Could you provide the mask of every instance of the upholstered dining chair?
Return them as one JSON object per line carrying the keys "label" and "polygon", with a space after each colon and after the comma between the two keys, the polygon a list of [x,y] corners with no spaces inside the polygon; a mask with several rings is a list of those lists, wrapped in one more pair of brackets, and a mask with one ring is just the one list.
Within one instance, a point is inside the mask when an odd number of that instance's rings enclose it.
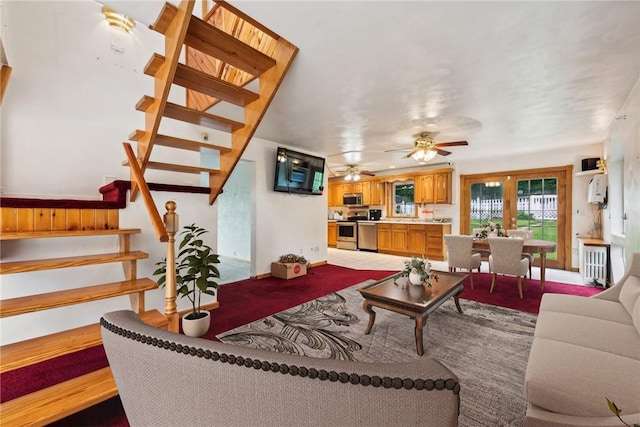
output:
{"label": "upholstered dining chair", "polygon": [[522,282],[524,281],[524,286],[526,290],[526,276],[529,265],[529,259],[521,256],[524,243],[523,239],[510,238],[506,237],[494,237],[488,238],[491,254],[489,257],[489,268],[492,275],[492,282],[490,292],[491,294],[496,284],[497,274],[516,276],[519,295],[523,298]]}
{"label": "upholstered dining chair", "polygon": [[[526,240],[531,239],[533,232],[529,230],[521,229],[507,229],[506,233],[508,237],[519,238]],[[523,252],[522,254],[522,258],[529,258],[529,279],[533,278],[532,277],[532,266],[534,259],[534,255],[529,253]]]}
{"label": "upholstered dining chair", "polygon": [[473,283],[473,270],[478,269],[478,275],[480,274],[481,258],[481,254],[477,253],[473,253],[473,237],[464,235],[454,235],[448,234],[444,236],[447,248],[449,272],[455,272],[457,268],[467,269],[469,272],[470,285],[472,290],[474,288]]}

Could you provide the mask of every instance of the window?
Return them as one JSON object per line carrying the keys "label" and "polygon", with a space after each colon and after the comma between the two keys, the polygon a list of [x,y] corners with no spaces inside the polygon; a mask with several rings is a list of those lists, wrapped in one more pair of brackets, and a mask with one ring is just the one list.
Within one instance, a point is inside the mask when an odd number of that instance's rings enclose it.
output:
{"label": "window", "polygon": [[393,211],[394,215],[399,216],[415,216],[414,189],[414,185],[413,181],[406,181],[404,182],[398,182],[393,184],[394,210]]}

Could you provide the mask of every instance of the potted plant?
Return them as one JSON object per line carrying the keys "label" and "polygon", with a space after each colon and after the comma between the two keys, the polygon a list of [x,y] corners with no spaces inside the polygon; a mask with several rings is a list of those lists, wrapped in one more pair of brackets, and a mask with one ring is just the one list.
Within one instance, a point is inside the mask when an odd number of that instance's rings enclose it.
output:
{"label": "potted plant", "polygon": [[432,280],[439,281],[438,276],[431,272],[431,264],[428,259],[413,257],[404,261],[404,268],[402,274],[407,277],[412,284],[417,285],[426,284],[428,288],[432,286]]}
{"label": "potted plant", "polygon": [[[186,297],[191,301],[192,310],[182,318],[182,326],[185,334],[191,336],[200,336],[208,331],[210,323],[210,311],[201,309],[200,305],[202,294],[215,295],[219,284],[214,280],[220,277],[219,271],[215,264],[220,262],[218,255],[207,245],[202,241],[201,236],[209,231],[194,224],[183,227],[181,234],[183,238],[179,245],[175,268],[176,276],[176,292],[179,297]],[[157,284],[162,287],[166,284],[166,274],[167,262],[166,258],[155,264],[160,267],[152,274],[159,277]]]}

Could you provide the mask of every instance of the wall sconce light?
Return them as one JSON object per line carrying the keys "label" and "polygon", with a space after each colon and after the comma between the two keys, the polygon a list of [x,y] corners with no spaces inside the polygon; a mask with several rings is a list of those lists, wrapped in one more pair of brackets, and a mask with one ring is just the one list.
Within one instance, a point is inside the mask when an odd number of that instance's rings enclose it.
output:
{"label": "wall sconce light", "polygon": [[102,6],[102,11],[109,25],[127,33],[131,32],[135,25],[135,21],[131,18],[122,14],[118,13],[112,9],[105,6]]}

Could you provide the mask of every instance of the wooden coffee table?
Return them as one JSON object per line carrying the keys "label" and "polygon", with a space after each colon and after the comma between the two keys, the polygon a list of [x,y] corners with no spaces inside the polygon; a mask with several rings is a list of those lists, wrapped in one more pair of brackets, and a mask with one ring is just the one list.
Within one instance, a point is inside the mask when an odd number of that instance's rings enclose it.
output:
{"label": "wooden coffee table", "polygon": [[396,284],[396,279],[400,282],[406,280],[398,273],[358,289],[365,299],[363,305],[364,310],[369,313],[369,322],[365,334],[369,334],[375,321],[376,314],[372,307],[380,307],[398,313],[407,315],[415,319],[415,334],[417,354],[421,356],[424,354],[422,329],[430,313],[436,309],[449,298],[453,296],[458,312],[463,313],[458,300],[464,289],[463,283],[468,274],[433,271],[440,278],[437,282],[433,281],[431,288],[408,284],[403,286]]}

